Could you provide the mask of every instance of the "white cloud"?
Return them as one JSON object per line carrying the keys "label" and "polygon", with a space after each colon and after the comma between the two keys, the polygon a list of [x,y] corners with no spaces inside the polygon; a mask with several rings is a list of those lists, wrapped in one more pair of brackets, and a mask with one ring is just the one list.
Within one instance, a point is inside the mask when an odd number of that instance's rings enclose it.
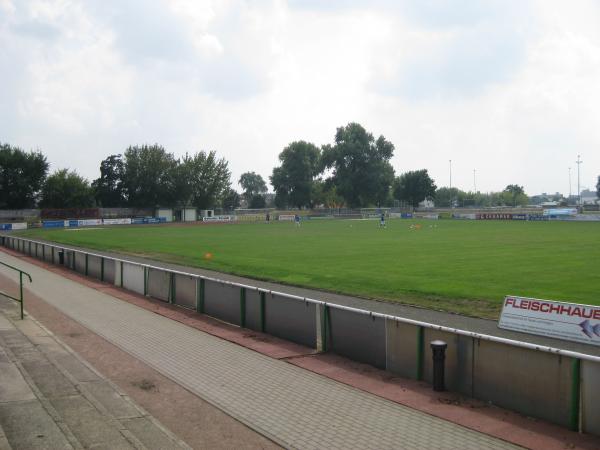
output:
{"label": "white cloud", "polygon": [[72,167],[91,179],[97,177],[100,160],[133,144],[158,142],[177,154],[211,148],[229,160],[235,177],[250,169],[268,177],[284,145],[301,138],[320,144],[332,142],[336,127],[357,120],[375,134],[385,134],[397,147],[394,163],[397,172],[427,167],[440,186],[448,183],[448,160],[453,159],[453,185],[468,189],[473,187],[473,169],[477,169],[477,188],[496,191],[511,183],[523,184],[528,192],[568,191],[568,169],[582,153],[582,185],[591,187],[600,171],[600,131],[597,123],[600,101],[600,6],[593,2],[534,1],[530,2],[408,1],[285,2],[203,1],[187,0],[102,2],[0,0],[0,140],[28,148],[41,148],[56,168]]}

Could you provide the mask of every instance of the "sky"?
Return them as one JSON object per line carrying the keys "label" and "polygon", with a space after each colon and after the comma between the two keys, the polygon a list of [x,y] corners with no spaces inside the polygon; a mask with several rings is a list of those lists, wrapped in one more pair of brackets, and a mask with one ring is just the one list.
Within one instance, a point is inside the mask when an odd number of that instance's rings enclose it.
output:
{"label": "sky", "polygon": [[357,121],[376,136],[383,135],[396,146],[392,164],[397,174],[426,167],[438,186],[451,186],[466,190],[499,191],[509,184],[523,185],[528,194],[569,192],[569,172],[572,194],[577,192],[577,154],[581,155],[581,188],[594,188],[600,171],[600,2],[593,0],[370,0],[276,0],[272,1],[130,0],[0,0],[0,142],[46,153],[52,171],[63,168],[74,169],[91,181],[99,176],[100,161],[111,154],[123,153],[127,146],[158,143],[177,156],[211,149],[229,161],[234,187],[241,173],[254,170],[267,180],[285,145],[301,139],[320,145],[333,143],[336,128]]}

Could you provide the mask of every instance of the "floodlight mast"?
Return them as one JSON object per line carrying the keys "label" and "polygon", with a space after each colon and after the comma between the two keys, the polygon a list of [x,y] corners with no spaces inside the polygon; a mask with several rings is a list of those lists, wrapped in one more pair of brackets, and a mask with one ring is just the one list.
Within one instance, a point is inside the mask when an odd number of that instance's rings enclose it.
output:
{"label": "floodlight mast", "polygon": [[581,208],[581,200],[580,181],[580,164],[584,161],[581,161],[580,156],[581,155],[578,155],[576,163],[577,165],[577,178],[578,198],[578,204]]}
{"label": "floodlight mast", "polygon": [[452,161],[450,158],[449,163],[449,177],[450,195],[451,205],[450,205],[453,209],[454,205],[454,204],[452,192]]}
{"label": "floodlight mast", "polygon": [[572,195],[571,172],[571,167],[568,168],[569,172],[569,199],[570,199]]}

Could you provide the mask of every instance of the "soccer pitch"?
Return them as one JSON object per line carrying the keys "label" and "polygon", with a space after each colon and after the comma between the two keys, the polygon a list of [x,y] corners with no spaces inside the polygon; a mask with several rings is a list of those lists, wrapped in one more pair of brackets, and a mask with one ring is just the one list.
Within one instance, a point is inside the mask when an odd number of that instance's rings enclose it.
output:
{"label": "soccer pitch", "polygon": [[[380,229],[376,220],[321,220],[305,221],[300,228],[289,222],[196,225],[126,226],[91,229],[30,229],[18,235],[89,248],[143,256],[158,260],[199,267],[261,279],[367,297],[385,299],[485,317],[496,317],[505,295],[509,294],[600,305],[600,223],[495,221],[409,220],[388,220],[386,229]],[[208,252],[213,258],[204,258]]]}

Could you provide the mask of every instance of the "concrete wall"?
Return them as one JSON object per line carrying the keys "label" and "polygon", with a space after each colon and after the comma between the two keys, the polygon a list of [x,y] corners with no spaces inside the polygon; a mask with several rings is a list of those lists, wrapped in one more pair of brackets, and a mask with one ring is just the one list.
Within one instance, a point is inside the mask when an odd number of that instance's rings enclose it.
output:
{"label": "concrete wall", "polygon": [[386,357],[386,367],[388,371],[406,378],[417,379],[418,343],[418,326],[407,324],[395,320],[387,319],[386,330],[387,348]]}
{"label": "concrete wall", "polygon": [[236,325],[240,325],[241,321],[240,308],[240,288],[207,280],[205,283],[205,293],[204,306],[206,314]]}
{"label": "concrete wall", "polygon": [[480,340],[474,347],[474,397],[491,401],[497,405],[520,412],[526,415],[541,418],[565,426],[569,425],[571,375],[571,358],[510,346],[488,341]]}
{"label": "concrete wall", "polygon": [[169,302],[170,298],[170,290],[171,286],[170,281],[170,273],[160,270],[150,268],[147,272],[147,295],[162,301]]}
{"label": "concrete wall", "polygon": [[314,348],[316,347],[316,305],[312,303],[295,300],[280,296],[268,293],[265,297],[265,331],[269,334]]}
{"label": "concrete wall", "polygon": [[181,306],[192,309],[196,309],[197,291],[196,293],[197,282],[197,278],[178,274],[175,274],[175,296],[174,303]]}
{"label": "concrete wall", "polygon": [[145,295],[144,288],[144,271],[143,267],[136,265],[125,263],[123,263],[122,272],[123,276],[122,283],[123,287],[139,294]]}
{"label": "concrete wall", "polygon": [[354,360],[372,365],[382,369],[386,369],[386,342],[385,319],[331,307],[329,307],[329,332],[328,349],[336,353]]}
{"label": "concrete wall", "polygon": [[600,436],[600,363],[588,361],[581,361],[581,381],[582,379],[581,390],[582,431]]}

